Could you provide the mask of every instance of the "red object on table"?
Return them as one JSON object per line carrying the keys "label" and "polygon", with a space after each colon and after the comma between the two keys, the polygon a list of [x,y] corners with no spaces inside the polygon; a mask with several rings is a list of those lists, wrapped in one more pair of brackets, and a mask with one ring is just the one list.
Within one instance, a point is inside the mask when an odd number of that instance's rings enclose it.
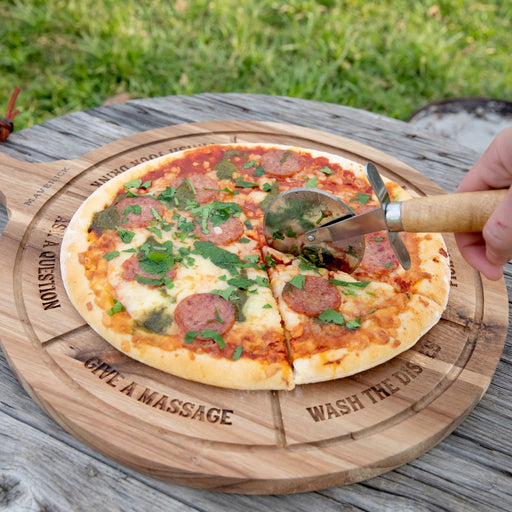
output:
{"label": "red object on table", "polygon": [[17,109],[13,111],[16,99],[20,91],[20,87],[16,87],[12,95],[7,108],[6,113],[4,118],[0,119],[0,141],[6,140],[14,128],[13,122],[15,117],[20,111]]}

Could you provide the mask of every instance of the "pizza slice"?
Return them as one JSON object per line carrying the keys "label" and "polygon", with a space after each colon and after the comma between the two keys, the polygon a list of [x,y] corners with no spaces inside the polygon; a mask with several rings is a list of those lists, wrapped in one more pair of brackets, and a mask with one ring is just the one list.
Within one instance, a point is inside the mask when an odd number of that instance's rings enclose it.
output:
{"label": "pizza slice", "polygon": [[271,250],[273,264],[269,269],[271,286],[284,322],[296,384],[304,384],[342,378],[369,369],[390,359],[413,346],[423,334],[438,322],[444,308],[435,302],[420,295],[398,291],[388,283],[377,281],[359,281],[352,276],[342,272],[316,268],[299,259],[291,259],[287,256]]}

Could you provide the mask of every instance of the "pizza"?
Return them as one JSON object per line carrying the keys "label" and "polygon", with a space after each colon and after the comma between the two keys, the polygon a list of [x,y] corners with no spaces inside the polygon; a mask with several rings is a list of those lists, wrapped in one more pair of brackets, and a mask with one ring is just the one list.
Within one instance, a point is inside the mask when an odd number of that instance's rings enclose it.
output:
{"label": "pizza", "polygon": [[[88,197],[75,213],[65,233],[61,251],[61,272],[69,299],[88,324],[111,345],[135,360],[182,378],[215,386],[239,389],[291,389],[298,385],[343,378],[383,363],[412,347],[440,318],[447,304],[449,289],[449,258],[443,239],[439,234],[401,233],[413,263],[408,271],[400,267],[385,232],[365,234],[365,254],[357,270],[350,275],[337,268],[321,268],[300,255],[283,253],[267,244],[263,235],[263,218],[266,208],[279,193],[297,187],[311,187],[331,192],[358,214],[379,205],[365,176],[363,166],[340,156],[294,147],[270,144],[213,144],[163,156],[132,168],[110,180]],[[386,185],[393,201],[410,198],[408,191],[388,179]]]}

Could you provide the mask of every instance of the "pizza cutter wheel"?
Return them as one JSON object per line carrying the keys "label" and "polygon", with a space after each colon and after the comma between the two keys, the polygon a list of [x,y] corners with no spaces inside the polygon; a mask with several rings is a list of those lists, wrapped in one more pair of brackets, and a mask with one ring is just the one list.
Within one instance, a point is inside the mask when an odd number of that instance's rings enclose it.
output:
{"label": "pizza cutter wheel", "polygon": [[334,241],[330,240],[324,241],[308,240],[306,233],[333,220],[337,221],[350,218],[355,215],[353,210],[339,199],[330,193],[318,189],[304,188],[294,188],[278,195],[269,206],[264,215],[263,232],[269,246],[279,251],[302,257],[319,267],[335,268],[350,273],[357,268],[364,254],[365,241],[363,234],[346,239]]}
{"label": "pizza cutter wheel", "polygon": [[366,175],[381,206],[355,216],[352,209],[336,197],[322,190],[307,188],[295,188],[278,195],[265,212],[263,232],[268,244],[277,250],[306,258],[317,266],[339,269],[350,274],[357,268],[364,254],[364,234],[386,230],[390,244],[403,268],[409,269],[411,265],[409,254],[398,232],[480,232],[491,214],[507,193],[507,189],[448,194],[416,198],[400,202],[391,201],[385,185],[375,166],[370,162],[366,166]]}

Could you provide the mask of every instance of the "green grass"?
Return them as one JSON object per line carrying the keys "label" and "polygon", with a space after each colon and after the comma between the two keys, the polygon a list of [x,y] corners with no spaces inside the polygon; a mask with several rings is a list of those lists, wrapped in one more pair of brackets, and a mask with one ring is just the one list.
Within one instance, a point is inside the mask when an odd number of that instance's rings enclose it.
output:
{"label": "green grass", "polygon": [[126,91],[133,98],[209,92],[241,92],[283,95],[339,103],[406,120],[414,110],[432,101],[456,96],[483,96],[512,100],[512,2],[505,0],[482,2],[459,0],[424,1],[398,0],[371,1],[365,0],[291,0],[284,2],[269,0],[86,1],[82,0],[0,0],[0,111],[2,115],[14,87],[18,84],[22,89],[17,104],[22,113],[15,120],[17,130],[60,115],[101,105],[110,96]]}

